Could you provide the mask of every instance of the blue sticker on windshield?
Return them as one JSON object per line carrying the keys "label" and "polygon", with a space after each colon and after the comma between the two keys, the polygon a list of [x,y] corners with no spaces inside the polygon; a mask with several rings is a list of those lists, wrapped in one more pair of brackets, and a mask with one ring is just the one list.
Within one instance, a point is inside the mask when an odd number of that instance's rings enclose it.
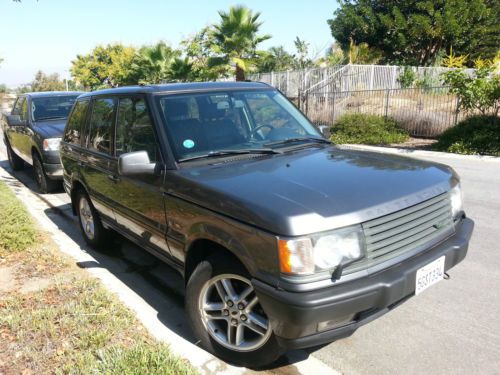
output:
{"label": "blue sticker on windshield", "polygon": [[194,147],[195,146],[195,142],[194,141],[190,139],[186,139],[185,141],[184,139],[183,145],[185,148],[190,149]]}

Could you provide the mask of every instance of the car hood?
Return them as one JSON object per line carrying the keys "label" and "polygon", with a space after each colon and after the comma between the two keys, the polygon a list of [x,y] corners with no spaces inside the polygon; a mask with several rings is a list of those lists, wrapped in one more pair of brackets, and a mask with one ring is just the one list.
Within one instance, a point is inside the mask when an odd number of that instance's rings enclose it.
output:
{"label": "car hood", "polygon": [[238,161],[228,161],[218,164],[183,168],[173,173],[172,178],[167,178],[167,190],[170,194],[276,234],[288,236],[303,235],[359,223],[394,212],[428,199],[449,190],[459,179],[450,167],[442,165],[413,159],[401,156],[359,151],[344,150],[331,146],[305,149],[278,155],[269,155]]}
{"label": "car hood", "polygon": [[34,125],[34,130],[40,134],[44,138],[57,138],[62,137],[64,129],[66,122],[66,118],[61,120],[37,121]]}

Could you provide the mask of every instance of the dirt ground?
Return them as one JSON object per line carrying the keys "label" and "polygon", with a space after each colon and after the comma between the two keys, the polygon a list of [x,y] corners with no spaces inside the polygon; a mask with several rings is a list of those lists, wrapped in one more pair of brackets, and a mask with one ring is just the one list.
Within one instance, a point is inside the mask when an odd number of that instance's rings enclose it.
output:
{"label": "dirt ground", "polygon": [[413,138],[412,136],[409,140],[403,143],[397,144],[392,144],[387,147],[401,148],[410,149],[431,150],[433,145],[438,141],[434,139],[422,138]]}

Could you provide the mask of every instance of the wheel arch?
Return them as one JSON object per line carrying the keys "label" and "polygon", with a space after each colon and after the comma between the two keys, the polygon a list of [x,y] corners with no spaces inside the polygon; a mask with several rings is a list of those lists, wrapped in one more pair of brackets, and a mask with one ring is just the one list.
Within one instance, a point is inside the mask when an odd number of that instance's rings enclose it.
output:
{"label": "wheel arch", "polygon": [[187,283],[196,266],[201,262],[214,255],[221,255],[229,257],[241,264],[251,275],[254,270],[247,258],[240,247],[229,244],[219,238],[216,238],[212,236],[199,236],[191,239],[186,247],[186,255],[184,265],[184,277],[185,283]]}
{"label": "wheel arch", "polygon": [[77,215],[77,209],[76,204],[77,206],[76,197],[78,193],[78,192],[82,191],[88,194],[88,193],[83,183],[79,180],[73,180],[71,183],[70,197],[71,201],[72,211],[74,215]]}

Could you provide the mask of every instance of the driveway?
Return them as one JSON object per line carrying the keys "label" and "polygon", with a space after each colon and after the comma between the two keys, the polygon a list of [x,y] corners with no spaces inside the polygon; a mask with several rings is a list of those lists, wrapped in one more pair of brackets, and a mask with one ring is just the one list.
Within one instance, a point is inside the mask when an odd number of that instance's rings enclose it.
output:
{"label": "driveway", "polygon": [[[321,361],[333,370],[348,374],[412,374],[441,373],[468,374],[473,373],[498,374],[500,367],[500,268],[499,244],[500,240],[500,162],[455,157],[446,155],[423,155],[419,153],[418,157],[451,165],[461,175],[467,213],[477,223],[467,259],[450,272],[450,280],[441,282],[379,319],[361,328],[352,336],[326,346],[307,351],[296,351],[289,354],[278,367],[266,372],[283,374],[294,373],[308,373],[308,361],[312,364]],[[117,242],[112,252],[105,255],[88,250],[98,263],[82,264],[81,267],[104,267],[137,293],[146,304],[157,311],[159,321],[170,329],[188,340],[194,341],[187,327],[182,308],[183,302],[183,286],[181,278],[166,266],[125,239]],[[77,243],[84,247],[75,219],[71,214],[68,196],[61,190],[55,194],[38,196],[46,206],[46,215]],[[30,168],[14,174],[23,184],[34,190],[32,172]],[[3,141],[0,146],[0,166],[12,173],[8,167]],[[293,363],[310,356],[309,360],[302,363],[299,370]]]}

